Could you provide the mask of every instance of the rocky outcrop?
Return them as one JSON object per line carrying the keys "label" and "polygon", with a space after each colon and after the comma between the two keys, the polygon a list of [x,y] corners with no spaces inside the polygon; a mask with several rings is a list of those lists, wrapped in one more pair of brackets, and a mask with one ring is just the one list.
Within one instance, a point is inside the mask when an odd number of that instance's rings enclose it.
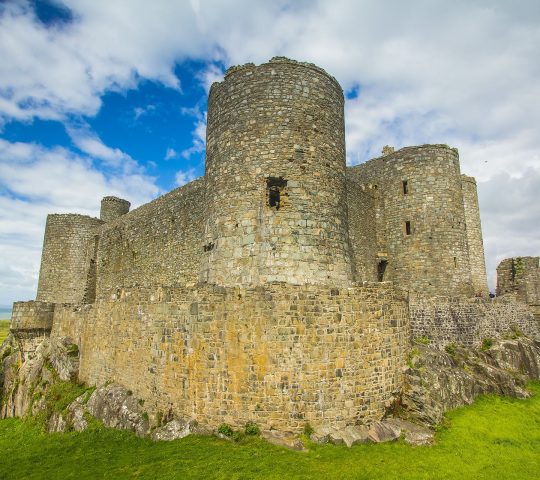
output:
{"label": "rocky outcrop", "polygon": [[427,425],[434,425],[441,421],[445,412],[453,408],[472,403],[479,395],[491,393],[521,398],[530,396],[525,387],[527,381],[540,378],[540,341],[531,339],[521,338],[513,340],[501,340],[483,351],[463,348],[450,345],[443,351],[423,345],[416,345],[411,351],[409,358],[409,367],[405,373],[405,386],[400,400],[395,407],[399,415]]}
{"label": "rocky outcrop", "polygon": [[42,410],[45,394],[49,387],[57,381],[76,381],[78,372],[79,364],[78,348],[65,338],[57,339],[44,338],[38,345],[32,356],[25,358],[16,338],[11,335],[3,344],[0,353],[1,364],[0,373],[2,401],[0,411],[0,418],[15,417],[21,417],[28,413],[35,414]]}

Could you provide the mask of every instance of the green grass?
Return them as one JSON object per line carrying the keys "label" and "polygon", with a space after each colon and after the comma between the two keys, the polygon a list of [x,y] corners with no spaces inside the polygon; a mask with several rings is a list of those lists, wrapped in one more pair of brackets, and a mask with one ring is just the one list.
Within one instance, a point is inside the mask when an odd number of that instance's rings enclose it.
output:
{"label": "green grass", "polygon": [[0,320],[0,345],[1,345],[9,333],[10,321],[11,320]]}
{"label": "green grass", "polygon": [[245,437],[239,444],[211,437],[192,436],[178,441],[157,443],[137,438],[131,433],[96,427],[83,433],[43,434],[35,424],[17,419],[0,420],[0,478],[5,479],[128,479],[132,478],[165,479],[318,479],[528,479],[540,479],[540,382],[530,385],[536,396],[525,401],[486,395],[473,405],[450,412],[446,424],[437,435],[436,445],[428,447],[411,447],[401,442],[375,445],[362,445],[351,448],[310,444],[308,453],[296,452],[273,446],[253,437]]}

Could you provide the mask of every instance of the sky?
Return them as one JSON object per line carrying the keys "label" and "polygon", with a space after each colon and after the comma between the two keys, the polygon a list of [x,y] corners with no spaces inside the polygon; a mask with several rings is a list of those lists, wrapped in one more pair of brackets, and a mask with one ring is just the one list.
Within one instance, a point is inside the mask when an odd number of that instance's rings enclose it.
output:
{"label": "sky", "polygon": [[112,194],[130,200],[134,208],[203,174],[207,96],[212,81],[220,81],[229,66],[250,62],[261,64],[278,55],[318,64],[338,79],[345,93],[347,163],[352,166],[379,155],[384,145],[400,147],[441,142],[459,149],[462,172],[477,178],[489,282],[493,291],[496,265],[504,258],[540,254],[540,11],[539,1],[427,0],[295,0],[114,0],[66,0],[50,1],[0,0],[0,306],[35,298],[46,215],[50,213],[79,213],[98,217],[101,197]]}

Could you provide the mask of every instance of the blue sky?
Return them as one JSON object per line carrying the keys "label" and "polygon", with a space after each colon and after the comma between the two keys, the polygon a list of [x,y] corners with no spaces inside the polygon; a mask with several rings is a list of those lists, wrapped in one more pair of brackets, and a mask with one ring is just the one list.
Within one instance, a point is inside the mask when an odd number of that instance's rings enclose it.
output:
{"label": "blue sky", "polygon": [[348,163],[357,164],[377,155],[384,145],[402,146],[429,143],[446,143],[459,149],[463,173],[477,177],[490,282],[493,287],[495,266],[503,257],[540,254],[540,80],[540,1],[442,1],[277,0],[199,0],[183,1],[153,0],[76,0],[40,1],[10,0],[0,3],[0,239],[0,306],[35,297],[43,231],[47,213],[73,212],[97,216],[101,196],[119,195],[137,206],[203,174],[207,94],[212,81],[219,81],[228,66],[250,62],[261,63],[278,54],[320,65],[337,78],[346,93],[346,135]]}

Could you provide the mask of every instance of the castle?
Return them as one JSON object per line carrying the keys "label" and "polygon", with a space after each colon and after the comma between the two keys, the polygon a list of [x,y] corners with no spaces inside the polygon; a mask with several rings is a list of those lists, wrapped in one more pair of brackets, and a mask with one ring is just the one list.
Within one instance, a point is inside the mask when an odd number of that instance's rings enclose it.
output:
{"label": "castle", "polygon": [[102,198],[100,219],[74,214],[48,215],[36,302],[15,302],[11,329],[26,345],[27,355],[42,336],[67,336],[80,347],[80,379],[92,385],[114,380],[130,389],[151,408],[191,417],[209,425],[257,423],[264,427],[300,431],[304,425],[343,425],[380,417],[399,391],[411,337],[428,336],[434,343],[457,342],[475,346],[486,336],[497,336],[516,324],[523,332],[536,334],[538,328],[526,304],[489,301],[475,179],[461,174],[457,150],[442,144],[384,150],[383,155],[356,167],[345,166],[344,97],[338,81],[316,66],[278,57],[260,66],[249,64],[229,69],[221,83],[214,83],[209,94],[205,176],[130,212],[130,202],[114,197]]}

